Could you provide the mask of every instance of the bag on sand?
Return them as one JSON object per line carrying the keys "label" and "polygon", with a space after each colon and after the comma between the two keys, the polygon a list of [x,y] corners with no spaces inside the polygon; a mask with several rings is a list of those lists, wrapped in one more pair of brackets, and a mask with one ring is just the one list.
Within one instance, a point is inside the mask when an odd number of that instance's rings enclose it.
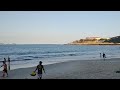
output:
{"label": "bag on sand", "polygon": [[32,76],[36,76],[36,72],[33,71],[30,75]]}

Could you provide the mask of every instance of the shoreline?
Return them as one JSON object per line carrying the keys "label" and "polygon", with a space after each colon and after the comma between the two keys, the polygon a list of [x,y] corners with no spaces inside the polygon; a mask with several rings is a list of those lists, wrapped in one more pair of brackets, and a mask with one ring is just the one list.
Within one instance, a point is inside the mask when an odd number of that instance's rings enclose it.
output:
{"label": "shoreline", "polygon": [[[47,66],[45,65],[51,65],[59,63],[69,62],[74,61],[72,62],[77,61],[94,61],[98,60],[96,61],[103,60],[103,58],[98,58],[86,59],[88,58],[82,59],[77,59],[79,58],[75,59],[61,61],[49,63],[44,63],[44,62],[43,60],[43,65]],[[36,67],[34,65],[30,66],[29,64],[27,67],[13,67],[15,68],[11,67],[11,70],[22,69]],[[106,60],[113,59],[120,59],[118,58],[106,58]],[[2,66],[0,69],[0,73],[2,70]],[[39,61],[38,60],[38,62],[39,62]],[[37,65],[37,64],[36,63],[36,65]],[[12,65],[11,64],[11,66],[12,66]]]}
{"label": "shoreline", "polygon": [[[46,74],[43,73],[43,79],[110,79],[115,78],[113,79],[118,79],[120,78],[120,74],[119,73],[115,73],[115,71],[120,70],[120,58],[115,58],[117,59],[106,59],[105,61],[103,60],[75,60],[75,61],[73,60],[64,62],[56,63],[52,64],[44,65],[46,72]],[[9,73],[9,77],[3,78],[6,79],[37,79],[37,75],[34,77],[30,76],[30,73],[35,70],[35,67],[31,67],[27,68],[23,68],[15,69],[7,72]],[[0,75],[2,75],[2,73],[0,70]],[[2,77],[1,79],[3,79]]]}
{"label": "shoreline", "polygon": [[63,44],[66,45],[110,45],[112,46],[116,45],[120,45],[120,44],[107,43],[98,43],[94,44],[84,43],[74,43],[70,44]]}

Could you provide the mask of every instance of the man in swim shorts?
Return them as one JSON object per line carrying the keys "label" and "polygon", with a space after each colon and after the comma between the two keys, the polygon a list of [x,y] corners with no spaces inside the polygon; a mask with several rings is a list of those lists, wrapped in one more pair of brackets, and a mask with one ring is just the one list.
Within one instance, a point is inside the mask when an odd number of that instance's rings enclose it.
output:
{"label": "man in swim shorts", "polygon": [[37,69],[38,70],[37,75],[38,73],[38,79],[42,79],[42,72],[43,70],[45,74],[45,70],[43,65],[42,64],[42,60],[41,62],[40,60],[39,65],[38,64],[35,70],[35,73]]}

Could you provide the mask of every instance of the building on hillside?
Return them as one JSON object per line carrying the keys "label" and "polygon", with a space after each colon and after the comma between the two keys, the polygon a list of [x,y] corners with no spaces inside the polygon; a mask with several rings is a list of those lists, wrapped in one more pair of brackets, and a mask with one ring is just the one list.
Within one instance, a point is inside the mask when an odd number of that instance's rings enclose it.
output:
{"label": "building on hillside", "polygon": [[98,37],[86,37],[86,39],[92,39],[90,40],[94,39],[99,40],[102,38]]}

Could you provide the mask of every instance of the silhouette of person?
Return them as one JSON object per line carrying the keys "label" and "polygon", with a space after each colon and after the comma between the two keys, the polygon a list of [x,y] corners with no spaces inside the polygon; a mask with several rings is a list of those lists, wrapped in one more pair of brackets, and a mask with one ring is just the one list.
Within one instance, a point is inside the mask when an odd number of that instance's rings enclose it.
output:
{"label": "silhouette of person", "polygon": [[8,68],[10,71],[10,57],[8,57]]}
{"label": "silhouette of person", "polygon": [[6,58],[4,58],[4,62],[6,63]]}
{"label": "silhouette of person", "polygon": [[101,52],[100,54],[100,59],[101,57]]}
{"label": "silhouette of person", "polygon": [[34,72],[36,72],[36,70],[38,70],[37,75],[38,73],[38,79],[42,79],[42,72],[43,70],[45,74],[45,70],[43,65],[42,64],[42,60],[41,62],[40,60],[39,65],[38,64]]}
{"label": "silhouette of person", "polygon": [[106,56],[104,52],[103,54],[103,58],[105,61]]}
{"label": "silhouette of person", "polygon": [[5,77],[5,72],[7,75],[8,78],[7,66],[6,62],[4,61],[3,60],[3,65],[0,67],[3,67],[3,76],[1,77]]}

